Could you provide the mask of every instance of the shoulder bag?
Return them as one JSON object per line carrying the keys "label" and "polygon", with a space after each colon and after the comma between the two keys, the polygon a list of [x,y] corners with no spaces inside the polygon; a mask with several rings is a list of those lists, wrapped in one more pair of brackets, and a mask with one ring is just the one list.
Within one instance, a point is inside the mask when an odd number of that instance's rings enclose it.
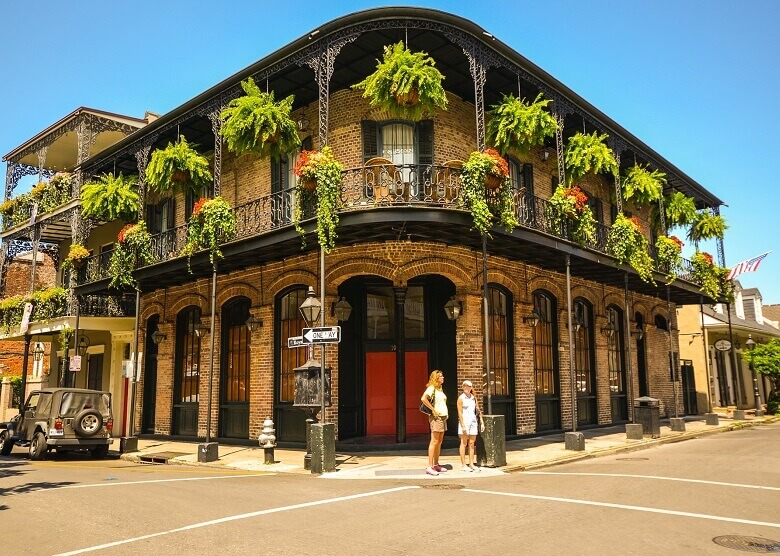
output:
{"label": "shoulder bag", "polygon": [[[421,401],[419,407],[419,411],[427,415],[432,415],[432,411],[425,403]],[[431,405],[435,405],[435,396],[436,390],[434,387],[433,393],[431,396],[430,401]]]}

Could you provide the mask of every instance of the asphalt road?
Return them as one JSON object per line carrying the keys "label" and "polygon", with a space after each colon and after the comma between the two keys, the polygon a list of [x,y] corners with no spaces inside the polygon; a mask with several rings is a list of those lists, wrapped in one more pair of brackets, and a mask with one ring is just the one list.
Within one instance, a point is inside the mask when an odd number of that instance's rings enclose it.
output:
{"label": "asphalt road", "polygon": [[[10,457],[0,459],[0,523],[3,531],[1,555],[74,554],[404,554],[628,554],[737,554],[713,542],[713,538],[730,535],[780,541],[780,422],[625,454],[584,461],[537,472],[455,480],[444,476],[422,480],[333,480],[309,476],[226,472],[214,469],[134,464],[118,460],[97,461],[73,454],[39,463],[30,463],[20,448]],[[754,549],[764,541],[746,545]]]}

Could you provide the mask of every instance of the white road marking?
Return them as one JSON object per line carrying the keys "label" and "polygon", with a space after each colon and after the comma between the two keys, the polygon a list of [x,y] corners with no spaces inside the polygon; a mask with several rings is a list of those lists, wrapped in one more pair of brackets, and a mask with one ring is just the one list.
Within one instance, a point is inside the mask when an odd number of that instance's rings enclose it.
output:
{"label": "white road marking", "polygon": [[274,473],[263,473],[261,474],[222,475],[218,476],[182,478],[160,479],[132,481],[116,482],[112,481],[108,482],[73,485],[68,485],[50,488],[44,488],[29,492],[45,492],[66,489],[75,489],[99,487],[106,487],[141,484],[164,483],[172,482],[193,481],[240,478],[247,477],[270,476]]}
{"label": "white road marking", "polygon": [[121,545],[170,534],[192,530],[213,525],[254,517],[315,506],[374,496],[407,490],[421,488],[417,486],[404,486],[394,488],[316,501],[286,506],[231,516],[194,524],[169,530],[136,537],[59,554],[56,556],[70,556],[110,548]]}
{"label": "white road marking", "polygon": [[776,487],[757,485],[713,481],[693,479],[646,475],[607,473],[566,472],[557,472],[529,471],[522,474],[545,475],[562,475],[585,476],[600,476],[613,477],[636,478],[663,480],[706,484],[722,486],[780,491],[780,487]]}
{"label": "white road marking", "polygon": [[462,489],[462,492],[466,492],[523,498],[568,503],[622,509],[645,512],[672,515],[727,522],[770,527],[775,528],[780,528],[780,523],[765,522],[719,516],[654,508],[576,499],[554,497],[483,490],[473,489]]}

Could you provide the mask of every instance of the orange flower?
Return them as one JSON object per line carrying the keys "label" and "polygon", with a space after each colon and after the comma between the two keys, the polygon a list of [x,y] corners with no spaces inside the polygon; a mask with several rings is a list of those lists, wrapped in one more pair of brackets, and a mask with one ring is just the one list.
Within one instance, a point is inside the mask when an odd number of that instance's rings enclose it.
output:
{"label": "orange flower", "polygon": [[577,185],[566,188],[564,191],[565,195],[573,198],[575,206],[575,209],[579,212],[583,211],[587,204],[589,198],[587,194],[582,191]]}
{"label": "orange flower", "polygon": [[196,203],[193,208],[192,215],[193,216],[197,215],[202,209],[207,202],[211,200],[209,197],[201,197]]}
{"label": "orange flower", "polygon": [[638,232],[642,232],[642,228],[637,218],[638,217],[633,216],[629,219],[636,228]]}
{"label": "orange flower", "polygon": [[119,233],[117,237],[119,243],[126,243],[128,233],[132,234],[133,228],[137,225],[133,224],[128,224],[122,228]]}
{"label": "orange flower", "polygon": [[493,160],[493,173],[498,176],[503,178],[509,175],[509,169],[508,165],[506,161],[496,150],[492,149],[486,149],[483,154],[490,156]]}
{"label": "orange flower", "polygon": [[677,244],[679,249],[683,249],[681,248],[685,245],[684,244],[677,236],[669,236],[669,239],[673,241]]}

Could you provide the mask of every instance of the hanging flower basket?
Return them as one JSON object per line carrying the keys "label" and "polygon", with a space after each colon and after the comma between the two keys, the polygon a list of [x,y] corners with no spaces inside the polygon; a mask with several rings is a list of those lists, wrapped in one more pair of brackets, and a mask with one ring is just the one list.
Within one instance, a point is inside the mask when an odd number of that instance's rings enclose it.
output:
{"label": "hanging flower basket", "polygon": [[233,239],[236,234],[236,221],[234,212],[229,202],[218,196],[214,198],[201,198],[196,204],[188,223],[186,242],[182,252],[188,259],[188,267],[191,258],[196,252],[202,249],[210,250],[210,262],[214,263],[217,258],[221,258],[222,254],[219,245]]}
{"label": "hanging flower basket", "polygon": [[166,148],[156,150],[152,153],[146,173],[146,180],[149,186],[150,193],[164,197],[179,192],[190,190],[196,193],[211,185],[213,180],[208,159],[187,143],[186,138],[182,135],[176,143],[169,142]]}
{"label": "hanging flower basket", "polygon": [[396,94],[396,100],[400,106],[405,108],[415,106],[420,102],[418,89],[414,87],[407,92],[399,93]]}
{"label": "hanging flower basket", "polygon": [[[330,147],[326,145],[321,152],[313,151],[301,151],[293,173],[298,177],[298,193],[295,197],[293,220],[296,230],[303,237],[304,231],[300,224],[303,217],[303,205],[312,203],[316,206],[317,229],[318,243],[327,254],[333,249],[337,237],[336,230],[339,220],[338,212],[341,202],[342,166],[336,159]],[[315,195],[316,203],[312,202]]]}
{"label": "hanging flower basket", "polygon": [[558,127],[556,120],[550,113],[546,107],[552,100],[544,100],[541,92],[532,103],[528,103],[523,99],[517,98],[512,95],[505,95],[500,103],[493,105],[487,114],[490,118],[486,125],[487,140],[499,151],[504,154],[510,151],[528,155],[532,147],[543,145],[546,138],[554,135]]}
{"label": "hanging flower basket", "polygon": [[588,196],[578,186],[566,187],[559,185],[548,203],[551,213],[552,221],[555,226],[562,229],[570,224],[573,239],[582,245],[595,242],[596,221],[590,208],[587,204]]}
{"label": "hanging flower basket", "polygon": [[153,259],[152,244],[152,237],[147,228],[144,220],[140,220],[137,224],[128,224],[119,232],[114,250],[109,263],[109,273],[112,278],[108,287],[119,289],[135,287],[132,273],[137,267],[151,263]]}
{"label": "hanging flower basket", "polygon": [[496,219],[509,231],[520,225],[515,214],[511,186],[508,179],[508,164],[495,150],[489,149],[483,152],[475,151],[471,153],[469,159],[462,165],[461,180],[462,188],[461,192],[460,203],[471,212],[475,229],[482,235],[490,236],[489,232]]}
{"label": "hanging flower basket", "polygon": [[652,274],[653,270],[653,262],[648,249],[648,242],[643,233],[636,217],[629,218],[619,213],[609,232],[607,240],[607,252],[614,257],[621,264],[629,264],[637,273],[644,282],[655,284]]}
{"label": "hanging flower basket", "polygon": [[72,267],[78,269],[82,268],[87,259],[90,255],[89,251],[82,245],[73,243],[70,247],[68,255],[62,264],[66,267]]}
{"label": "hanging flower basket", "polygon": [[182,184],[190,181],[191,173],[187,170],[178,170],[171,173],[171,181],[178,184]]}

